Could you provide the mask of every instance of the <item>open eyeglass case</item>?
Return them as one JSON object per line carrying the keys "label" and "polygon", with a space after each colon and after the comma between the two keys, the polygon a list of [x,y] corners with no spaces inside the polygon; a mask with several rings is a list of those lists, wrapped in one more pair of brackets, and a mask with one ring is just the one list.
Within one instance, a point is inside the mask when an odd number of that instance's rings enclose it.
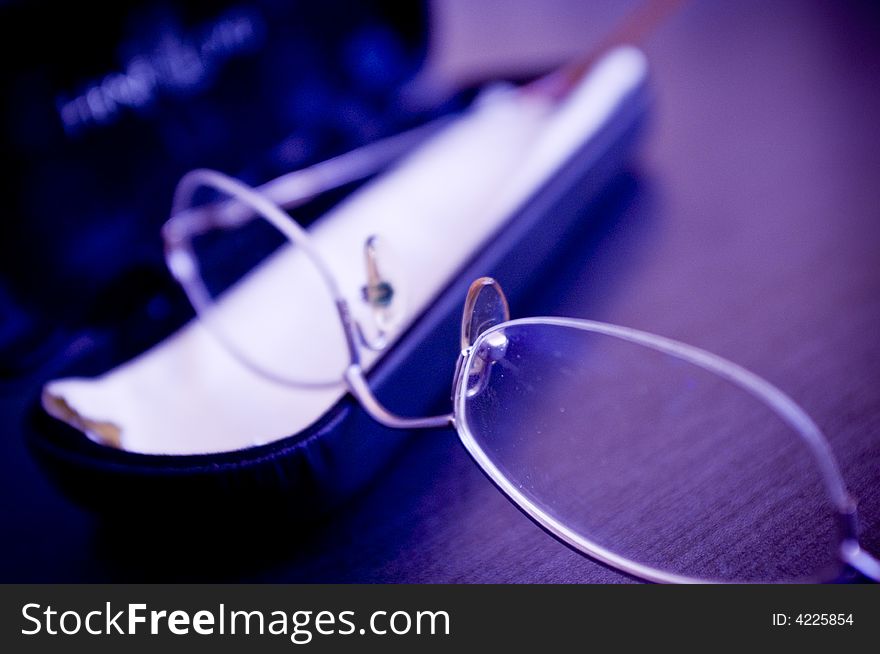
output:
{"label": "open eyeglass case", "polygon": [[[360,251],[367,236],[378,233],[395,251],[406,288],[405,316],[389,347],[366,362],[370,386],[386,406],[404,416],[421,416],[444,411],[448,405],[462,304],[472,279],[489,274],[500,281],[514,306],[572,230],[591,220],[590,208],[625,165],[644,121],[648,104],[646,59],[636,48],[621,47],[604,54],[561,105],[537,120],[531,107],[513,106],[504,87],[483,93],[467,113],[454,118],[387,171],[370,180],[308,228],[318,248],[340,278],[343,290],[353,297],[364,280]],[[192,321],[157,345],[118,366],[107,367],[107,353],[94,346],[47,385],[31,411],[30,447],[54,482],[76,500],[103,513],[128,516],[167,516],[167,507],[198,506],[225,516],[252,516],[279,509],[303,519],[323,514],[353,495],[377,475],[411,434],[382,427],[371,419],[346,392],[343,384],[318,390],[293,389],[259,377],[226,354],[197,321]],[[254,290],[269,301],[285,302],[285,287],[269,286]]]}

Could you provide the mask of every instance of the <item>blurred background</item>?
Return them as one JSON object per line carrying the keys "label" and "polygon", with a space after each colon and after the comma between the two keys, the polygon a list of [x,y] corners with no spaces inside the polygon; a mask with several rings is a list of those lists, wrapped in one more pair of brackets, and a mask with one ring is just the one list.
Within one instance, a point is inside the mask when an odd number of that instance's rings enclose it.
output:
{"label": "blurred background", "polygon": [[[87,344],[108,333],[121,353],[139,350],[179,325],[185,302],[164,269],[159,234],[176,180],[189,168],[209,165],[255,183],[466,106],[477,86],[490,79],[528,80],[597,44],[637,2],[452,0],[423,3],[278,1],[54,3],[8,0],[0,4],[0,134],[5,204],[0,229],[0,399],[3,418],[0,487],[0,577],[2,581],[144,579],[159,569],[165,576],[297,581],[621,581],[625,578],[575,555],[532,526],[491,487],[452,439],[416,439],[371,490],[330,521],[271,555],[218,568],[138,560],[90,516],[47,485],[21,443],[20,422],[42,383]],[[514,315],[549,313],[594,318],[654,331],[716,351],[764,375],[806,406],[829,435],[854,495],[861,498],[866,545],[880,550],[880,127],[880,11],[873,2],[713,2],[687,2],[642,43],[650,61],[655,101],[650,130],[631,166],[625,168],[576,238],[560,244],[559,255]]]}
{"label": "blurred background", "polygon": [[195,167],[214,167],[256,184],[463,106],[478,83],[503,77],[525,79],[556,66],[598,40],[634,3],[525,3],[514,18],[504,3],[338,2],[318,3],[259,0],[251,2],[125,2],[106,7],[64,3],[5,2],[1,24],[3,109],[2,130],[8,219],[0,225],[0,310],[4,317],[0,343],[3,376],[14,376],[33,366],[49,342],[57,345],[81,327],[115,325],[148,307],[151,319],[162,319],[170,293],[157,233],[167,214],[174,185],[183,173]]}
{"label": "blurred background", "polygon": [[76,3],[7,2],[2,5],[3,88],[4,106],[2,136],[7,163],[6,190],[8,216],[0,229],[3,328],[0,343],[6,375],[15,375],[31,367],[47,343],[59,343],[81,328],[114,325],[147,307],[151,318],[162,319],[170,291],[164,269],[158,230],[167,215],[174,183],[192,167],[209,165],[257,183],[416,123],[440,107],[432,104],[411,110],[400,99],[401,89],[420,69],[426,53],[427,8],[418,2],[393,8],[387,3],[266,2],[123,2],[109,7]]}

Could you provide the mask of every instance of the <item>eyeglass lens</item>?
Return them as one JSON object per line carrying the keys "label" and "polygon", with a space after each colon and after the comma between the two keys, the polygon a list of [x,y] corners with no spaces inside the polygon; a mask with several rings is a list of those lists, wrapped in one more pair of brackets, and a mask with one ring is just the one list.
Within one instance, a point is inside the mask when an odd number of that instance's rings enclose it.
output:
{"label": "eyeglass lens", "polygon": [[457,408],[457,419],[463,440],[510,484],[511,492],[528,501],[546,518],[571,530],[579,537],[631,561],[673,574],[733,582],[810,580],[834,573],[836,558],[836,524],[815,460],[797,432],[763,401],[715,373],[673,355],[615,337],[568,326],[512,323],[488,332],[477,341]]}

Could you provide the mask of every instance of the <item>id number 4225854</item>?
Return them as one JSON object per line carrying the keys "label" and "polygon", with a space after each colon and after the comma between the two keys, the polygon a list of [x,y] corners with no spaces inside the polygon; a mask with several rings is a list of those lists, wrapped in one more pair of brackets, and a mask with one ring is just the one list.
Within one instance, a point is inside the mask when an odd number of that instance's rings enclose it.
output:
{"label": "id number 4225854", "polygon": [[795,615],[779,613],[774,613],[772,616],[772,626],[852,626],[854,623],[853,613],[800,613]]}

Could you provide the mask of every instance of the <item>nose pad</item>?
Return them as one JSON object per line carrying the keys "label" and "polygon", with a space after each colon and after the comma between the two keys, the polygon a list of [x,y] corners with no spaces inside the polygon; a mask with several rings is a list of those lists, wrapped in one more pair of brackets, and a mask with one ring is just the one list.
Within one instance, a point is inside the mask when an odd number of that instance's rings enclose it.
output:
{"label": "nose pad", "polygon": [[401,324],[404,316],[405,304],[403,277],[398,272],[394,256],[386,242],[374,234],[366,240],[364,247],[364,258],[366,277],[366,283],[361,289],[361,298],[368,309],[366,319],[358,322],[359,337],[363,344],[370,349],[379,351],[387,347],[389,334]]}
{"label": "nose pad", "polygon": [[[463,351],[473,346],[487,330],[510,319],[507,300],[498,282],[490,277],[482,277],[472,282],[467,295],[462,320],[461,342]],[[487,388],[494,364],[503,359],[507,349],[508,339],[503,330],[499,330],[480,340],[476,351],[471,359],[471,366],[468,372],[466,393],[468,397],[475,397]]]}
{"label": "nose pad", "polygon": [[480,277],[472,283],[467,294],[462,318],[461,339],[461,346],[463,351],[473,345],[481,334],[496,325],[508,321],[510,317],[508,303],[503,291],[497,281],[489,277]]}

